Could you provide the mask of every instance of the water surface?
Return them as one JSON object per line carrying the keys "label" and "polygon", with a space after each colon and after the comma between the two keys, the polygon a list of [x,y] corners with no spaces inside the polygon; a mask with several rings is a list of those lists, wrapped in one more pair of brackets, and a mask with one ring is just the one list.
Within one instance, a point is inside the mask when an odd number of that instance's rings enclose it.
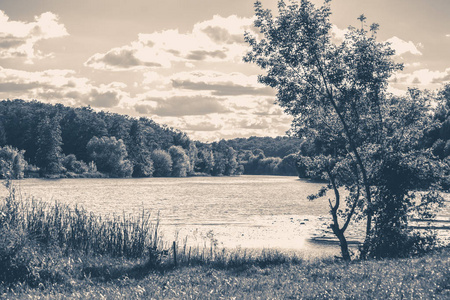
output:
{"label": "water surface", "polygon": [[[243,247],[274,248],[285,250],[301,251],[307,255],[329,255],[338,253],[338,246],[311,242],[315,238],[328,238],[332,236],[328,228],[329,220],[329,206],[327,198],[309,201],[306,196],[317,192],[323,184],[300,179],[290,176],[241,176],[237,177],[148,178],[136,179],[62,179],[56,180],[28,179],[14,182],[24,196],[33,196],[51,202],[57,201],[65,204],[82,206],[87,210],[99,214],[137,214],[144,209],[151,211],[155,219],[158,214],[165,241],[188,238],[188,244],[201,244],[216,240],[219,246],[230,247]],[[350,240],[355,241],[361,237],[361,226],[353,226],[352,230],[348,232]],[[448,220],[450,214],[447,209],[439,217]]]}

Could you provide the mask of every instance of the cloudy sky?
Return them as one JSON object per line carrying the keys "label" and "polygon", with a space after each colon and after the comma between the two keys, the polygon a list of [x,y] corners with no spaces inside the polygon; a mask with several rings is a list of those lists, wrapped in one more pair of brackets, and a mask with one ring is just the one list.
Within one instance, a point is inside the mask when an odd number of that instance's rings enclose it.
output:
{"label": "cloudy sky", "polygon": [[[194,139],[212,141],[223,138],[284,135],[292,119],[274,104],[274,91],[257,83],[258,67],[241,62],[246,49],[242,32],[251,29],[254,0],[34,0],[0,0],[0,99],[36,99],[40,101],[75,106],[90,106],[97,109],[126,114],[137,117],[144,116],[186,132]],[[369,22],[380,23],[379,40],[390,41],[397,52],[396,61],[405,63],[405,70],[394,77],[389,88],[394,93],[400,93],[410,86],[435,89],[450,79],[450,0],[333,0],[332,5],[334,29],[339,36],[348,25],[358,25],[357,17],[364,12]],[[264,7],[276,9],[277,0],[262,0]]]}

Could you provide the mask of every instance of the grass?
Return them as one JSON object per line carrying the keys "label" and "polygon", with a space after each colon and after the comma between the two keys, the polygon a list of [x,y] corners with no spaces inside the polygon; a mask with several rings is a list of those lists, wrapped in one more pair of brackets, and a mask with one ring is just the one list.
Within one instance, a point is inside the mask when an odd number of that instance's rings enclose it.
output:
{"label": "grass", "polygon": [[35,199],[21,199],[10,186],[10,195],[0,202],[0,298],[19,299],[27,297],[39,299],[135,299],[142,298],[165,299],[253,299],[257,298],[268,299],[450,299],[450,248],[443,248],[417,258],[344,262],[333,259],[308,261],[294,255],[289,255],[270,250],[251,251],[244,249],[217,249],[212,236],[207,247],[187,247],[186,242],[165,244],[158,237],[158,223],[151,223],[149,214],[144,211],[139,216],[99,217],[77,207],[73,208],[57,203],[50,205]]}
{"label": "grass", "polygon": [[216,268],[210,265],[183,267],[162,271],[152,271],[142,278],[136,278],[124,276],[115,279],[93,278],[73,279],[66,283],[47,286],[40,289],[33,288],[23,285],[4,290],[0,297],[12,299],[20,299],[26,296],[41,299],[60,299],[64,298],[79,299],[201,299],[364,299],[450,299],[450,275],[449,250],[445,249],[420,258],[353,262],[332,261],[300,262],[267,265],[263,267],[249,264],[237,268]]}

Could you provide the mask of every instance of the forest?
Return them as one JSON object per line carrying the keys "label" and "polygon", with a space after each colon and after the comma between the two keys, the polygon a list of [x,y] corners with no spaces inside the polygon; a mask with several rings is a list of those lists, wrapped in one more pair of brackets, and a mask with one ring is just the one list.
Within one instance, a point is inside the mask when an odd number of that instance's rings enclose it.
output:
{"label": "forest", "polygon": [[36,101],[17,100],[0,101],[0,157],[2,172],[13,178],[34,177],[59,178],[96,177],[114,177],[118,178],[135,177],[229,176],[243,174],[296,175],[296,155],[300,144],[298,139],[285,137],[273,138],[252,137],[248,139],[223,140],[209,144],[191,140],[185,133],[156,123],[148,118],[133,118],[128,116],[100,111],[96,112],[91,107],[73,108],[59,104],[51,105]]}

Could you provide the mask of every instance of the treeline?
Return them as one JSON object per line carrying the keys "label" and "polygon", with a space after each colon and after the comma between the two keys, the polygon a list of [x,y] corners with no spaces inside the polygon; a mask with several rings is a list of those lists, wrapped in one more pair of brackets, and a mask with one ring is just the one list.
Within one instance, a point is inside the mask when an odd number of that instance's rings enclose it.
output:
{"label": "treeline", "polygon": [[129,177],[172,176],[181,177],[193,175],[232,175],[239,174],[239,169],[236,152],[230,147],[221,143],[206,144],[192,141],[186,134],[155,122],[147,118],[136,119],[123,115],[105,112],[95,112],[89,107],[77,108],[67,107],[60,104],[54,105],[46,104],[36,101],[6,100],[0,102],[0,154],[3,174],[9,173],[16,177],[30,176],[53,177]]}
{"label": "treeline", "polygon": [[[224,140],[208,144],[189,139],[185,133],[156,123],[148,118],[135,119],[128,116],[100,111],[96,112],[89,107],[77,108],[67,107],[60,104],[55,105],[45,104],[37,101],[5,100],[0,102],[0,165],[2,174],[15,178],[30,177],[151,177],[180,177],[200,175],[225,176],[244,174],[296,175],[293,140],[286,138],[261,138],[237,139],[229,141]],[[276,154],[274,150],[277,143],[283,151],[278,151],[277,157],[265,157],[263,149],[269,153]],[[281,158],[285,153],[288,158]]]}
{"label": "treeline", "polygon": [[295,137],[280,136],[275,138],[269,137],[259,137],[254,136],[247,138],[238,138],[227,140],[226,143],[237,151],[249,150],[254,152],[258,152],[262,151],[266,157],[276,157],[283,158],[291,154],[294,154],[298,152],[301,144],[301,140]]}

